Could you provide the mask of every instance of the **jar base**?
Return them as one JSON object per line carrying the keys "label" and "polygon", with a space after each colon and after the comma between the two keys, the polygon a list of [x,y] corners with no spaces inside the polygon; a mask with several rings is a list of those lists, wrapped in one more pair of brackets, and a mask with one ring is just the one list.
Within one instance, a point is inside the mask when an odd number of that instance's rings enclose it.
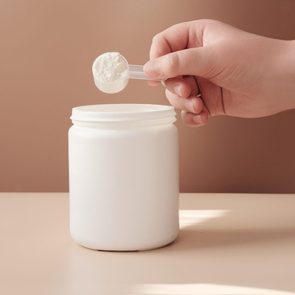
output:
{"label": "jar base", "polygon": [[77,240],[72,237],[75,242],[81,246],[88,249],[104,252],[139,252],[153,250],[162,248],[174,243],[176,240],[178,236],[178,233],[177,235],[172,238],[173,239],[168,239],[167,241],[159,243],[156,243],[152,245],[144,247],[135,247],[134,249],[130,247],[131,248],[122,249],[118,249],[111,247],[98,247],[90,244],[86,242]]}

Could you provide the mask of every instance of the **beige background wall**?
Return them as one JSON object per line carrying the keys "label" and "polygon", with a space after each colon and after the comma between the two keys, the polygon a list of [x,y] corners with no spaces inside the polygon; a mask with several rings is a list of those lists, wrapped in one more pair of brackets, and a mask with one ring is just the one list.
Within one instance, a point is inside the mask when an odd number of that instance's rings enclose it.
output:
{"label": "beige background wall", "polygon": [[[67,157],[67,130],[70,125],[69,117],[72,106],[89,104],[126,102],[167,103],[162,88],[150,88],[143,82],[132,82],[124,92],[114,95],[106,95],[97,91],[92,81],[91,70],[91,63],[97,55],[106,51],[120,51],[131,63],[143,63],[147,60],[150,41],[154,34],[170,25],[178,22],[200,18],[212,18],[221,20],[249,31],[277,38],[295,39],[295,0],[187,0],[183,1],[161,0],[129,0],[125,1],[75,0],[0,0],[0,191],[64,191],[68,190]],[[250,120],[230,118],[217,118],[211,121],[208,126],[197,129],[189,129],[179,122],[181,155],[181,190],[199,192],[295,192],[295,110],[269,118]]]}

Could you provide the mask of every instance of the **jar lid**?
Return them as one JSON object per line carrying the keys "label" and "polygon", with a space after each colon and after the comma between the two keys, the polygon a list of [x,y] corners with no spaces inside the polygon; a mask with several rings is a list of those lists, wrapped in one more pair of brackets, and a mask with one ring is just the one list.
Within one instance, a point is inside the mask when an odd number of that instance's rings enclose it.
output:
{"label": "jar lid", "polygon": [[169,118],[175,121],[175,117],[176,113],[174,107],[167,105],[145,104],[100,104],[98,105],[89,105],[76,107],[72,109],[72,113],[71,118],[72,121],[89,122],[121,122],[142,121]]}

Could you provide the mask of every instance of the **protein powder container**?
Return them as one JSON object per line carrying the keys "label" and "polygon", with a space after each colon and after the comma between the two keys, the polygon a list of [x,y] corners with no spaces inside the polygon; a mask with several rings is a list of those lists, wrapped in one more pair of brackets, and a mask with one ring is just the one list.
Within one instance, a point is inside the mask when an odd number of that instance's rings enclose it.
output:
{"label": "protein powder container", "polygon": [[70,197],[70,230],[72,238],[78,243],[89,248],[101,250],[124,251],[146,250],[163,246],[170,243],[176,239],[179,230],[178,211],[178,195],[179,191],[178,176],[178,133],[175,124],[175,111],[173,107],[166,105],[132,104],[101,104],[73,108],[71,118],[73,125],[69,131],[69,163]]}

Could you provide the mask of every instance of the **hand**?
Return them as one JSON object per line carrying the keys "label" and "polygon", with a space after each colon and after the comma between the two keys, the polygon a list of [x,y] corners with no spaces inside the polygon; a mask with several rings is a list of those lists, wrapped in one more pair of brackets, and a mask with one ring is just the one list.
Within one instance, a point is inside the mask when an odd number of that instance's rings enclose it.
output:
{"label": "hand", "polygon": [[150,51],[150,60],[145,64],[144,69],[146,75],[153,79],[163,80],[166,88],[166,95],[169,101],[173,106],[182,110],[183,121],[190,126],[198,126],[207,123],[209,116],[226,115],[246,118],[268,116],[288,109],[295,108],[295,46],[294,41],[277,40],[245,32],[223,23],[211,20],[198,20],[196,21],[177,24],[156,35],[153,39]]}

